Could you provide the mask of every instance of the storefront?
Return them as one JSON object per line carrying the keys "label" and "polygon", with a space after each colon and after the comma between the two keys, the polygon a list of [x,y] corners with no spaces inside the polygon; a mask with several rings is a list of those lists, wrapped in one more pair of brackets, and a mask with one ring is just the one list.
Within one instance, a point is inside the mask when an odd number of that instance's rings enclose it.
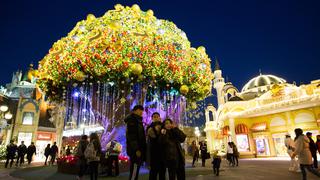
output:
{"label": "storefront", "polygon": [[242,152],[250,152],[250,145],[249,141],[248,132],[249,132],[247,126],[244,124],[238,124],[235,129],[236,137],[236,143],[238,147],[238,151],[241,153]]}
{"label": "storefront", "polygon": [[25,142],[23,143],[27,146],[29,146],[31,144],[33,136],[33,133],[31,132],[18,132],[17,140],[17,144],[20,145],[23,140]]}
{"label": "storefront", "polygon": [[257,156],[270,156],[270,146],[269,142],[268,137],[267,135],[254,135],[254,141],[255,143]]}
{"label": "storefront", "polygon": [[55,133],[48,132],[44,132],[38,131],[37,133],[37,137],[35,145],[37,150],[37,154],[35,158],[36,161],[43,161],[45,158],[44,154],[46,146],[49,144],[52,145],[56,138],[55,135],[56,137]]}

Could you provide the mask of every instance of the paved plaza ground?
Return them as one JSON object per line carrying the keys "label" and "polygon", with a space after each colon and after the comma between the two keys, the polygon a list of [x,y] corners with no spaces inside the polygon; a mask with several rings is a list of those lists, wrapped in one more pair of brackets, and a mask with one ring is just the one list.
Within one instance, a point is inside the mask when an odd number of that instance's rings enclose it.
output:
{"label": "paved plaza ground", "polygon": [[[200,167],[200,163],[199,161],[196,168],[192,168],[189,163],[187,164],[186,173],[188,180],[210,180],[214,179],[227,180],[274,180],[278,179],[285,180],[297,180],[301,179],[301,173],[293,173],[288,171],[288,167],[289,161],[281,159],[241,159],[239,163],[239,167],[229,167],[224,160],[222,163],[221,173],[219,177],[214,176],[212,172],[212,167],[209,161],[207,163],[207,167]],[[56,166],[51,166],[43,167],[35,165],[35,167],[25,168],[0,169],[0,179],[6,179],[10,180],[19,179],[35,180],[39,179],[58,180],[72,180],[77,178],[75,176],[58,173]],[[128,180],[128,172],[120,173],[120,177],[113,178],[107,177],[102,177],[98,179],[107,179],[112,180],[116,179],[123,180]],[[144,169],[139,179],[144,180],[148,180],[148,171]],[[318,180],[320,179],[308,173],[308,180]],[[88,176],[84,179],[90,179]]]}

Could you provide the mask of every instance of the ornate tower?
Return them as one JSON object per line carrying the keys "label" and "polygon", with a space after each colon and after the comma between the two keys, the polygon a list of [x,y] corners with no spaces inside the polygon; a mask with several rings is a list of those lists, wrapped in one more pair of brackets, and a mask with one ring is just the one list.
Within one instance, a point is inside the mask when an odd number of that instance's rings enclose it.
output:
{"label": "ornate tower", "polygon": [[220,68],[219,63],[217,58],[215,58],[215,62],[214,77],[214,85],[213,83],[215,90],[216,88],[217,93],[218,105],[219,106],[225,103],[225,101],[223,89],[225,85],[225,82],[223,77],[222,76],[222,72]]}

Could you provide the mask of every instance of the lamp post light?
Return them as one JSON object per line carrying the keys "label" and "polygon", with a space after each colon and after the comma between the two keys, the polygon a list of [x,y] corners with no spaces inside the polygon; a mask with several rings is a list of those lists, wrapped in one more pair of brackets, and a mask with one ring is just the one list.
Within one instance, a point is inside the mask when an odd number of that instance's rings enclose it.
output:
{"label": "lamp post light", "polygon": [[7,111],[9,110],[7,109],[9,109],[7,105],[1,105],[0,107],[0,111],[3,113]]}
{"label": "lamp post light", "polygon": [[[3,133],[2,130],[3,129],[8,127],[8,125],[7,121],[11,119],[12,119],[13,115],[10,113],[9,108],[7,105],[4,104],[0,106],[0,133]],[[7,132],[7,138],[8,139],[8,137],[10,137]],[[7,141],[9,141],[7,140],[5,140]]]}

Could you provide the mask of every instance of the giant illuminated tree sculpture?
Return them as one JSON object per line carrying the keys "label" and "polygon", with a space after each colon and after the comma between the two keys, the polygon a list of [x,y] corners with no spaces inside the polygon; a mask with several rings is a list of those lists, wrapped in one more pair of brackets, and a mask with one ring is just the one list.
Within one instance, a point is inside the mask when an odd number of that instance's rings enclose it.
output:
{"label": "giant illuminated tree sculpture", "polygon": [[[146,12],[140,10],[139,6],[125,7],[121,5],[116,5],[114,10],[107,11],[104,16],[97,18],[90,13],[85,20],[78,22],[73,30],[66,36],[54,43],[48,54],[40,61],[38,72],[39,78],[38,82],[40,87],[46,94],[50,101],[60,103],[66,107],[65,114],[65,129],[80,129],[100,125],[104,128],[104,142],[113,136],[113,131],[121,124],[123,119],[129,112],[131,107],[136,104],[143,104],[146,109],[145,117],[149,117],[152,112],[159,111],[164,116],[172,117],[177,123],[184,123],[184,115],[187,105],[195,106],[195,102],[204,98],[211,92],[211,81],[213,77],[209,60],[204,47],[192,48],[185,33],[177,27],[174,23],[156,18],[151,9]],[[145,118],[147,124],[150,118]]]}

